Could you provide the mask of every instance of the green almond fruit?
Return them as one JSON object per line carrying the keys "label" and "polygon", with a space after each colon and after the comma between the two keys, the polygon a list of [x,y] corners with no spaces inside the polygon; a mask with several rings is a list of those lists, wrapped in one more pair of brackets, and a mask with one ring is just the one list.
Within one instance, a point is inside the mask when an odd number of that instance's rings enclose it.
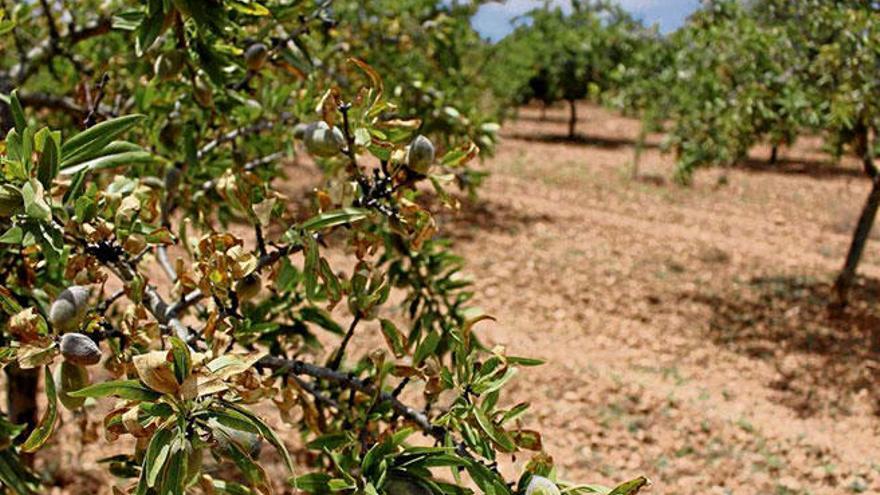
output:
{"label": "green almond fruit", "polygon": [[426,175],[434,161],[435,157],[435,149],[433,144],[429,139],[422,135],[418,135],[408,147],[407,158],[407,167],[412,170],[422,175]]}
{"label": "green almond fruit", "polygon": [[88,288],[80,286],[70,286],[62,291],[50,307],[49,314],[49,320],[54,329],[64,332],[78,329],[89,309],[89,302],[90,292]]}
{"label": "green almond fruit", "polygon": [[526,489],[526,495],[560,495],[560,491],[557,485],[549,479],[545,477],[534,475],[531,479],[529,484]]}
{"label": "green almond fruit", "polygon": [[397,477],[391,477],[384,483],[384,493],[391,495],[431,495],[432,491],[427,487],[415,480]]}
{"label": "green almond fruit", "polygon": [[334,156],[340,153],[343,149],[345,145],[345,137],[341,130],[336,126],[330,127],[325,121],[318,121],[312,125],[305,135],[304,140],[307,151],[312,155],[325,158]]}
{"label": "green almond fruit", "polygon": [[89,366],[99,363],[101,358],[101,352],[99,347],[92,339],[85,335],[78,333],[67,333],[62,336],[59,347],[62,355],[66,361],[83,366]]}
{"label": "green almond fruit", "polygon": [[81,389],[90,384],[89,374],[85,367],[79,365],[68,361],[63,361],[55,370],[54,377],[57,388],[58,397],[64,407],[71,411],[81,408],[86,399],[83,397],[73,397],[68,394]]}
{"label": "green almond fruit", "polygon": [[264,43],[253,43],[245,51],[244,55],[247,68],[252,71],[257,71],[261,69],[267,60],[269,55],[269,49]]}
{"label": "green almond fruit", "polygon": [[259,276],[255,274],[250,274],[237,282],[235,288],[236,295],[240,303],[241,302],[249,301],[258,295],[261,290],[262,286],[261,280]]}

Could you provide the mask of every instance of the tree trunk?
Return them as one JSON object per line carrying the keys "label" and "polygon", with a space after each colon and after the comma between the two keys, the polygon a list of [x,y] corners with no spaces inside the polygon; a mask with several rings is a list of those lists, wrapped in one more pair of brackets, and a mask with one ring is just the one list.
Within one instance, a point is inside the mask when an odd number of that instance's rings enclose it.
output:
{"label": "tree trunk", "polygon": [[576,104],[575,100],[568,100],[570,109],[570,116],[568,128],[568,139],[574,139],[576,130],[577,116]]}
{"label": "tree trunk", "polygon": [[863,158],[863,165],[866,173],[872,179],[872,188],[860,215],[844,265],[834,284],[835,306],[844,307],[848,301],[849,292],[853,285],[856,275],[856,271],[875,220],[880,203],[880,175],[873,162],[872,149],[869,140],[867,128],[860,133],[859,142],[857,147]]}
{"label": "tree trunk", "polygon": [[775,165],[777,163],[778,159],[778,146],[779,145],[775,144],[772,146],[771,155],[769,161],[770,166],[771,165]]}
{"label": "tree trunk", "polygon": [[846,305],[849,293],[854,281],[858,265],[871,230],[880,204],[880,181],[876,177],[872,180],[873,184],[871,191],[860,215],[846,259],[845,264],[834,285],[836,304],[842,306]]}
{"label": "tree trunk", "polygon": [[[0,140],[5,139],[8,130],[14,126],[13,120],[10,107],[6,104],[0,103]],[[7,94],[11,91],[12,87],[11,83],[5,78],[0,78],[0,93]]]}
{"label": "tree trunk", "polygon": [[[21,369],[17,363],[12,363],[5,368],[7,380],[7,412],[8,420],[15,424],[26,424],[25,430],[20,434],[20,438],[26,438],[36,425],[38,420],[37,397],[37,390],[39,379],[39,368]],[[28,466],[33,466],[33,455],[21,454],[22,463]]]}

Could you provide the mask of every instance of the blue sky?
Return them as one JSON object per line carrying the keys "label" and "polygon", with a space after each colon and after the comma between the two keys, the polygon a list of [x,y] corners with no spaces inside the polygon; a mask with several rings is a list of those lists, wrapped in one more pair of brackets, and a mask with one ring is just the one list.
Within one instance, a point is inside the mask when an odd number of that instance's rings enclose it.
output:
{"label": "blue sky", "polygon": [[[699,7],[699,0],[618,0],[622,6],[644,21],[647,25],[658,24],[662,33],[669,32],[681,26],[686,17]],[[485,37],[497,40],[504,36],[511,30],[510,20],[515,17],[543,4],[540,0],[508,0],[503,3],[491,3],[484,5],[474,17],[472,21],[475,28]],[[553,3],[567,7],[571,4],[565,0],[554,0]]]}

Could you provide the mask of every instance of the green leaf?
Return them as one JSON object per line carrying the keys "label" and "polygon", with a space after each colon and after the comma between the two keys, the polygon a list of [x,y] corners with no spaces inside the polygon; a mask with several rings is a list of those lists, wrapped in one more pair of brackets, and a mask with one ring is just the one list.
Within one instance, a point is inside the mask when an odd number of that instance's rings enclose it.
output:
{"label": "green leaf", "polygon": [[245,417],[236,411],[228,408],[211,409],[210,416],[213,418],[221,425],[232,429],[255,434],[259,434],[259,429],[246,417]]}
{"label": "green leaf", "polygon": [[336,492],[347,490],[350,490],[356,488],[355,484],[347,480],[339,478],[329,480],[327,486],[331,491]]}
{"label": "green leaf", "polygon": [[86,172],[82,171],[75,175],[71,181],[71,185],[65,193],[63,197],[62,201],[65,206],[68,206],[72,200],[76,200],[80,196],[80,191],[85,180]]}
{"label": "green leaf", "polygon": [[321,493],[326,490],[328,484],[331,479],[331,476],[325,473],[315,472],[317,473],[310,473],[291,479],[288,483],[293,487],[295,491],[303,491],[309,493]]}
{"label": "green leaf", "polygon": [[10,32],[14,29],[16,25],[15,21],[10,19],[0,21],[0,36],[4,35]]}
{"label": "green leaf", "polygon": [[173,444],[172,454],[168,461],[159,491],[159,495],[173,495],[184,494],[188,460],[186,449],[182,447],[186,441],[184,437],[179,436]]}
{"label": "green leaf", "polygon": [[[154,455],[152,459],[150,459],[149,464],[145,463],[144,468],[147,473],[147,486],[152,488],[156,485],[156,481],[163,470],[167,459],[171,450],[171,444],[167,442],[162,443],[157,443],[157,447]],[[169,430],[164,430],[161,432],[170,434]],[[164,440],[164,435],[162,435],[162,440]],[[150,445],[152,447],[152,441]]]}
{"label": "green leaf", "polygon": [[509,435],[502,430],[498,429],[479,407],[473,407],[473,413],[475,418],[480,427],[493,442],[505,452],[512,452],[516,450],[516,447]]}
{"label": "green leaf", "polygon": [[304,273],[304,284],[307,298],[310,300],[317,300],[320,295],[318,281],[318,277],[320,272],[319,253],[317,242],[309,236],[304,248],[305,259],[303,271]]}
{"label": "green leaf", "polygon": [[51,209],[45,199],[43,187],[41,183],[32,179],[22,186],[21,192],[24,205],[27,216],[36,220],[47,221],[51,220]]}
{"label": "green leaf", "polygon": [[341,326],[325,311],[319,308],[312,306],[305,306],[300,309],[300,317],[305,321],[311,322],[316,324],[332,333],[339,335],[343,335],[345,332]]}
{"label": "green leaf", "polygon": [[37,178],[47,190],[50,188],[52,183],[58,172],[59,164],[59,152],[56,141],[50,137],[45,140],[38,164],[37,169]]}
{"label": "green leaf", "polygon": [[260,16],[267,16],[271,13],[265,6],[253,1],[247,1],[235,0],[229,5],[235,10],[247,15]]}
{"label": "green leaf", "polygon": [[139,123],[146,116],[138,114],[133,114],[119,117],[102,122],[74,136],[63,144],[61,149],[62,169],[65,163],[74,160],[78,157],[101,150],[119,136]]}
{"label": "green leaf", "polygon": [[418,366],[423,360],[434,352],[440,340],[440,336],[436,331],[432,330],[426,334],[424,339],[417,348],[413,356],[413,365]]}
{"label": "green leaf", "polygon": [[286,447],[276,433],[257,416],[241,406],[235,405],[229,405],[229,408],[233,409],[253,423],[263,437],[272,444],[282,457],[289,471],[292,473],[294,469],[293,463],[289,453]]}
{"label": "green leaf", "polygon": [[368,211],[364,209],[348,207],[327,212],[318,215],[308,220],[302,224],[301,229],[308,231],[315,231],[339,225],[352,223],[366,218]]}
{"label": "green leaf", "polygon": [[54,380],[48,366],[44,367],[44,377],[45,391],[47,398],[47,410],[35,428],[20,448],[25,452],[31,453],[39,449],[50,437],[54,430],[57,418],[57,398]]}
{"label": "green leaf", "polygon": [[403,341],[404,339],[402,335],[392,321],[385,319],[380,320],[382,332],[387,344],[394,354],[395,356],[400,357],[403,355],[405,350]]}
{"label": "green leaf", "polygon": [[23,238],[24,232],[20,226],[13,226],[0,236],[0,243],[5,244],[20,244]]}
{"label": "green leaf", "polygon": [[19,304],[11,291],[5,287],[0,286],[0,306],[7,315],[13,316],[21,312],[24,308]]}
{"label": "green leaf", "polygon": [[9,100],[10,109],[13,119],[14,127],[19,134],[24,134],[26,127],[27,127],[26,120],[22,106],[18,97],[18,90],[12,90]]}
{"label": "green leaf", "polygon": [[[252,460],[248,455],[236,442],[231,439],[225,443],[226,447],[223,454],[233,461],[242,473],[250,485],[256,490],[261,493],[271,493],[271,489],[267,475],[263,468]],[[223,434],[222,430],[218,430]]]}
{"label": "green leaf", "polygon": [[238,483],[234,482],[211,479],[214,490],[220,493],[226,493],[232,495],[255,495],[254,491],[247,487]]}
{"label": "green leaf", "polygon": [[82,172],[89,172],[104,169],[137,164],[147,164],[159,161],[159,159],[151,153],[146,151],[130,151],[121,153],[112,154],[89,160],[61,170],[61,175],[73,175]]}
{"label": "green leaf", "polygon": [[636,495],[643,488],[650,485],[650,480],[644,477],[640,477],[621,484],[614,488],[608,495]]}
{"label": "green leaf", "polygon": [[160,427],[153,435],[148,445],[145,453],[141,471],[141,475],[135,493],[139,495],[145,495],[149,487],[153,486],[158,475],[162,468],[170,450],[170,443],[173,436],[173,431],[166,425],[170,422],[166,422],[166,424]]}
{"label": "green leaf", "polygon": [[10,488],[18,495],[28,495],[33,493],[37,493],[37,486],[39,481],[21,461],[14,449],[9,448],[0,450],[0,486],[4,486]]}
{"label": "green leaf", "polygon": [[192,363],[190,351],[186,344],[179,337],[171,337],[171,349],[173,361],[173,369],[176,380],[181,385],[192,372]]}
{"label": "green leaf", "polygon": [[311,450],[323,450],[325,449],[334,450],[351,442],[351,440],[346,433],[333,433],[329,434],[325,434],[311,441],[307,444],[307,448]]}
{"label": "green leaf", "polygon": [[161,397],[161,394],[150,389],[137,380],[115,380],[94,384],[69,394],[73,397],[92,397],[96,398],[109,396],[113,396],[128,400],[149,401],[154,401]]}
{"label": "green leaf", "polygon": [[135,43],[135,52],[138,57],[141,57],[145,51],[149,49],[151,46],[167,27],[164,21],[165,15],[163,8],[162,9],[163,2],[155,2],[151,1],[149,4],[149,9],[146,16],[142,20],[138,28]]}
{"label": "green leaf", "polygon": [[60,168],[64,169],[72,167],[81,163],[112,155],[133,152],[146,151],[141,146],[127,141],[115,140],[104,146],[93,150],[87,153],[77,154],[74,158],[65,160],[60,163]]}
{"label": "green leaf", "polygon": [[333,271],[328,262],[325,258],[320,258],[320,274],[325,283],[326,292],[330,301],[338,301],[342,295],[342,288],[337,276]]}
{"label": "green leaf", "polygon": [[544,360],[524,357],[519,357],[507,356],[506,359],[511,364],[517,364],[523,366],[537,366],[542,365],[546,362]]}

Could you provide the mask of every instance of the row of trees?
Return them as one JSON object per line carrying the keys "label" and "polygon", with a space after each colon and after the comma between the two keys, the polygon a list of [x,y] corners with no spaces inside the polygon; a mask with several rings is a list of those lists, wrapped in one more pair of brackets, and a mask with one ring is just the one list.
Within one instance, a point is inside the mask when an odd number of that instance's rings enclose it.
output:
{"label": "row of trees", "polygon": [[[115,494],[271,493],[282,485],[310,493],[429,494],[512,494],[605,493],[631,495],[647,483],[642,477],[613,489],[557,482],[551,458],[542,452],[541,434],[520,424],[528,405],[503,400],[502,391],[517,370],[540,362],[481,345],[477,324],[489,317],[468,306],[473,292],[459,274],[463,264],[436,235],[436,225],[416,186],[429,180],[442,198],[450,176],[469,186],[476,175],[465,168],[494,142],[493,105],[482,99],[478,40],[468,25],[469,8],[426,0],[404,2],[204,0],[0,2],[0,128],[6,138],[0,146],[0,312],[0,360],[5,368],[8,403],[0,422],[0,483],[5,491],[22,494],[45,492],[53,477],[41,469],[40,452],[58,442],[91,441],[86,438],[56,438],[64,407],[93,420],[99,401],[107,412],[99,421],[108,440],[132,436],[131,449],[100,461],[118,481]],[[292,156],[306,149],[324,177],[310,192],[291,197],[279,183]],[[501,456],[534,452],[520,477],[505,479],[497,466]],[[272,480],[260,458],[263,443],[272,447],[290,476]],[[349,343],[364,331],[381,334],[387,346],[355,353]],[[280,431],[262,419],[269,410],[288,427]],[[347,262],[331,265],[326,253],[335,246]],[[388,300],[402,301],[399,319],[388,309]],[[215,466],[235,466],[236,474]]]}
{"label": "row of trees", "polygon": [[496,92],[514,100],[537,99],[547,103],[562,99],[592,97],[641,118],[643,122],[632,173],[638,175],[638,153],[648,132],[666,131],[665,147],[677,156],[676,179],[688,184],[698,168],[710,166],[730,166],[746,158],[755,144],[768,143],[773,147],[769,162],[776,163],[779,147],[791,145],[799,135],[807,133],[824,135],[830,152],[836,159],[848,151],[861,158],[866,176],[872,181],[872,189],[861,215],[845,265],[836,282],[836,302],[844,305],[880,202],[880,181],[873,157],[880,113],[877,104],[880,99],[880,15],[875,2],[816,0],[793,2],[782,0],[707,0],[682,28],[665,37],[647,29],[601,2],[576,3],[570,16],[557,9],[538,9],[507,41],[522,63],[503,61],[499,65],[519,68]]}
{"label": "row of trees", "polygon": [[[792,144],[800,134],[823,134],[833,156],[838,157],[848,149],[862,160],[864,171],[874,184],[856,227],[844,267],[835,283],[835,305],[845,304],[880,202],[873,150],[878,118],[876,103],[880,81],[875,72],[880,63],[880,20],[873,1],[834,2],[819,0],[800,2],[765,0],[745,4],[730,0],[717,0],[708,3],[690,19],[687,25],[662,42],[657,61],[672,60],[668,67],[634,65],[630,79],[637,83],[620,87],[630,110],[649,116],[650,125],[667,121],[668,145],[678,156],[677,178],[688,183],[697,168],[707,166],[729,166],[745,158],[753,145],[768,141],[772,147],[770,163],[776,163],[778,147]],[[629,92],[637,96],[628,100]]]}

